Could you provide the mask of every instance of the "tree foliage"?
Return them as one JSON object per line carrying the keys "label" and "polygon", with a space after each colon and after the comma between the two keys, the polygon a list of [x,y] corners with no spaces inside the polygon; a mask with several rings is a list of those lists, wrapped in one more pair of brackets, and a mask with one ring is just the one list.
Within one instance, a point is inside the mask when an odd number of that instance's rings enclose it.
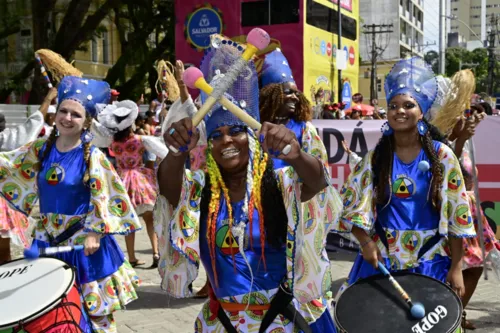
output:
{"label": "tree foliage", "polygon": [[[474,72],[476,79],[476,92],[478,93],[486,91],[487,78],[488,74],[488,51],[484,48],[478,48],[472,51],[469,51],[464,48],[457,47],[446,49],[446,70],[445,74],[448,78],[452,76],[461,69],[470,69]],[[439,60],[439,54],[435,51],[430,51],[425,54],[424,58],[433,68],[436,73],[438,72]],[[500,66],[497,64],[495,73],[500,70]],[[494,91],[498,92],[498,85]]]}
{"label": "tree foliage", "polygon": [[[154,83],[156,79],[156,72],[153,67],[154,61],[162,57],[172,57],[174,46],[174,13],[172,0],[31,0],[31,8],[33,28],[33,54],[37,49],[48,48],[61,55],[70,62],[76,51],[84,49],[89,41],[100,36],[103,30],[102,21],[107,18],[115,24],[121,44],[121,56],[109,70],[105,79],[111,86],[120,89],[122,97],[140,96],[148,79]],[[35,71],[30,98],[30,103],[40,103],[46,93],[46,85],[32,57],[19,72],[9,78],[9,82],[0,91],[0,102],[5,100],[15,87],[21,86]],[[15,15],[8,15],[0,3],[0,19],[4,28],[0,30],[0,48],[2,39],[20,31],[19,20]],[[61,25],[56,29],[55,24],[47,24],[58,14],[62,14]],[[14,3],[26,3],[21,0],[15,0]]]}

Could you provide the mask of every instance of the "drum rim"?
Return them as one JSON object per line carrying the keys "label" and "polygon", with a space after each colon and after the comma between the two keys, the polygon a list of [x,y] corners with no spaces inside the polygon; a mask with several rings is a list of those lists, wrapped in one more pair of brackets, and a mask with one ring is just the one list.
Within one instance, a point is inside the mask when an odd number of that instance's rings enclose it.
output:
{"label": "drum rim", "polygon": [[[390,272],[393,277],[404,275],[413,275],[425,277],[425,278],[436,281],[443,285],[452,292],[452,294],[458,301],[460,309],[459,313],[463,313],[464,309],[463,310],[463,305],[461,300],[452,288],[447,284],[430,276],[424,275],[425,274],[416,273],[405,271],[399,271],[395,272]],[[342,294],[339,298],[335,303],[334,310],[334,321],[336,326],[340,331],[342,333],[350,333],[346,329],[342,327],[339,323],[337,315],[337,308],[338,310],[337,304],[342,298],[345,292],[356,284],[366,280],[370,280],[376,277],[383,277],[385,276],[381,273],[364,278],[360,279],[346,288]],[[461,320],[462,316],[460,316],[458,322],[448,331],[445,333],[453,333],[461,324]]]}
{"label": "drum rim", "polygon": [[[52,302],[48,305],[36,312],[19,321],[7,323],[3,325],[0,324],[0,330],[16,327],[20,324],[25,324],[30,322],[42,316],[52,310],[56,305],[60,303],[62,299],[68,295],[70,290],[72,289],[75,284],[75,269],[70,265],[64,261],[60,259],[51,257],[42,257],[39,259],[50,259],[59,261],[65,264],[71,272],[72,277],[71,282],[65,290],[63,294],[58,297]],[[12,260],[8,262],[0,264],[0,267],[18,261],[24,260],[29,261],[28,259],[24,258],[17,258],[19,259]]]}

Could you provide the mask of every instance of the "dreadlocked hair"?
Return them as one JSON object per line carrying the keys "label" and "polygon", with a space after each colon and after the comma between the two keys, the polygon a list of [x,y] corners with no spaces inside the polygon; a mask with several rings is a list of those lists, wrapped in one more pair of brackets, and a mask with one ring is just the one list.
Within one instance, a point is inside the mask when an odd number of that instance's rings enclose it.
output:
{"label": "dreadlocked hair", "polygon": [[[249,145],[255,147],[253,158],[249,159],[249,168],[251,175],[247,173],[247,178],[251,178],[251,182],[247,188],[251,189],[250,194],[245,196],[245,202],[249,202],[246,209],[249,221],[249,230],[253,230],[253,211],[257,210],[259,218],[261,257],[266,271],[265,246],[266,240],[272,247],[279,248],[286,242],[287,224],[287,216],[281,193],[274,175],[274,169],[272,160],[262,149],[258,141],[249,135]],[[235,241],[232,235],[232,227],[234,223],[233,212],[228,190],[224,182],[218,166],[211,153],[212,145],[210,141],[207,150],[207,171],[205,185],[202,191],[200,206],[200,221],[206,221],[206,235],[214,278],[218,287],[218,275],[216,269],[216,226],[221,204],[221,192],[227,204],[229,223],[229,235],[231,242]],[[253,250],[253,240],[250,236],[250,245]],[[233,263],[236,261],[233,253]]]}
{"label": "dreadlocked hair", "polygon": [[[42,169],[43,162],[49,154],[55,143],[58,136],[58,130],[55,124],[52,131],[50,135],[46,141],[45,147],[42,152],[38,157],[38,161],[35,166],[35,169],[39,171]],[[86,165],[86,169],[83,178],[83,183],[87,186],[89,185],[90,177],[90,164],[91,146],[91,142],[86,142],[88,143],[84,143],[84,160]],[[84,128],[89,128],[93,119],[88,116],[87,117],[84,124]]]}
{"label": "dreadlocked hair", "polygon": [[[372,156],[373,180],[375,194],[373,199],[374,204],[383,205],[387,205],[389,201],[387,197],[389,193],[392,193],[392,169],[394,153],[394,135],[382,136],[376,147]],[[444,177],[443,167],[440,162],[438,154],[434,146],[433,140],[440,141],[446,144],[446,140],[436,127],[430,124],[424,119],[421,120],[428,126],[428,130],[425,135],[420,136],[421,143],[425,153],[430,160],[431,173],[432,175],[430,190],[432,204],[435,209],[439,210],[441,200],[440,193],[441,187]]]}
{"label": "dreadlocked hair", "polygon": [[[279,109],[284,103],[285,99],[285,95],[283,91],[283,85],[279,83],[273,83],[275,84],[270,84],[260,89],[259,100],[259,106],[261,121],[273,122]],[[311,104],[302,92],[297,97],[299,100],[298,107],[294,114],[294,119],[297,121],[310,121],[312,118]]]}

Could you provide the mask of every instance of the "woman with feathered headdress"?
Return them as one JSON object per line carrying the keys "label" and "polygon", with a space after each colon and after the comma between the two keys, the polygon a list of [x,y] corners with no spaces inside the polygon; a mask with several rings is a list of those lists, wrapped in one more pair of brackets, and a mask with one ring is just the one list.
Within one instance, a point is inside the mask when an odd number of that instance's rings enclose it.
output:
{"label": "woman with feathered headdress", "polygon": [[464,293],[464,287],[461,270],[463,252],[462,239],[475,236],[459,163],[452,150],[438,141],[433,141],[431,132],[438,132],[424,117],[429,110],[437,95],[437,81],[430,67],[419,57],[399,61],[386,78],[385,87],[388,105],[387,121],[382,128],[383,135],[375,149],[367,154],[355,167],[341,191],[344,203],[344,212],[341,220],[347,230],[353,234],[360,244],[361,250],[341,291],[347,286],[363,278],[376,274],[379,260],[392,271],[406,270],[431,276],[441,281],[448,281],[460,296]]}
{"label": "woman with feathered headdress", "polygon": [[[205,304],[195,323],[195,331],[200,332],[223,330],[230,332],[248,332],[253,330],[291,332],[336,332],[325,300],[318,301],[328,290],[332,280],[323,244],[330,227],[304,221],[301,202],[308,200],[326,187],[323,209],[330,209],[334,219],[341,205],[339,197],[332,190],[323,165],[318,159],[302,151],[293,132],[283,126],[264,123],[259,135],[219,104],[205,118],[206,132],[208,137],[207,160],[207,172],[185,170],[184,165],[189,152],[197,143],[199,135],[188,117],[173,123],[164,136],[166,143],[180,151],[174,154],[172,149],[160,166],[158,175],[160,190],[156,217],[167,230],[160,267],[164,267],[162,285],[173,297],[190,297],[189,285],[196,277],[199,264],[204,264],[212,287],[210,301]],[[253,63],[249,63],[226,94],[227,98],[244,110],[255,119],[259,120],[258,80]],[[207,52],[201,66],[206,79],[215,87],[224,78],[225,74],[242,52],[241,46],[233,42],[227,42]],[[275,170],[269,152],[291,165]],[[292,148],[286,156],[281,153],[288,143]],[[282,302],[270,303],[274,297],[282,298]],[[316,242],[310,241],[309,236],[318,238]],[[312,268],[311,272],[303,270],[305,266]],[[165,220],[165,214],[173,216]]]}

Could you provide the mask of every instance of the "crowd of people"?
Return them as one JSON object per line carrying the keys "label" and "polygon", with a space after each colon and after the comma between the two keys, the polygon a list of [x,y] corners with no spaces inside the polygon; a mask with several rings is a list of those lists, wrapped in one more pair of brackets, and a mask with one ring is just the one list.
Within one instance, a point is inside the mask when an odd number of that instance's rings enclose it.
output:
{"label": "crowd of people", "polygon": [[[470,139],[487,112],[479,102],[458,111],[447,108],[447,91],[439,93],[442,81],[421,58],[403,59],[394,66],[385,82],[387,111],[376,108],[368,115],[356,108],[364,99],[360,94],[353,95],[354,107],[345,114],[343,105],[330,106],[318,112],[298,88],[285,55],[279,48],[267,54],[259,70],[251,59],[229,85],[230,73],[246,46],[219,35],[223,42],[207,50],[199,67],[211,87],[228,87],[223,96],[263,126],[257,130],[217,102],[198,124],[192,122],[201,105],[211,99],[203,90],[195,101],[187,89],[182,60],[175,63],[175,77],[181,97],[170,102],[162,91],[143,115],[139,112],[138,101],[119,100],[119,93],[105,82],[66,75],[55,89],[50,89],[39,111],[16,129],[0,132],[0,180],[18,187],[15,197],[4,186],[0,200],[0,262],[10,261],[10,242],[36,248],[84,244],[84,251],[54,254],[75,268],[83,302],[94,332],[117,332],[113,313],[137,298],[140,281],[133,268],[146,263],[134,254],[135,232],[142,228],[138,217],[143,218],[153,251],[153,266],[159,270],[162,288],[172,297],[208,297],[198,317],[193,319],[193,332],[337,332],[328,295],[333,280],[325,244],[328,233],[335,232],[356,240],[361,248],[349,275],[336,297],[363,278],[378,274],[381,263],[392,272],[420,273],[450,285],[467,307],[484,267],[478,233],[484,233],[486,254],[500,250],[500,246],[487,222],[480,230],[478,220],[485,221],[483,212],[476,210],[470,159]],[[326,149],[310,120],[319,116],[324,119],[385,119],[381,138],[374,150],[361,158],[353,155],[352,172],[339,192],[332,186]],[[192,289],[201,264],[207,270],[207,283],[199,292]],[[128,257],[122,253],[114,237],[124,235]],[[28,217],[38,199],[41,215]],[[35,225],[32,241],[25,234],[30,222]],[[457,121],[440,123],[443,114]],[[473,330],[474,324],[464,320],[462,326]]]}

